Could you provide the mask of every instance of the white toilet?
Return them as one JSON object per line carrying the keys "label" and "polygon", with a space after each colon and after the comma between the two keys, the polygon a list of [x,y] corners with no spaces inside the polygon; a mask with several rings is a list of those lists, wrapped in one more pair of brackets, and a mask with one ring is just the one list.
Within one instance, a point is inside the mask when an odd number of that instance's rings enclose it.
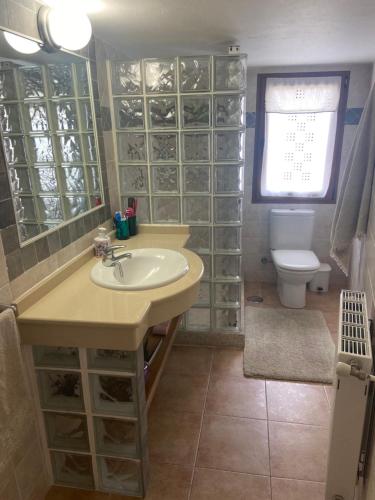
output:
{"label": "white toilet", "polygon": [[293,308],[301,308],[305,307],[306,285],[314,276],[319,269],[320,263],[316,255],[311,250],[312,237],[314,225],[314,217],[315,213],[313,210],[293,209],[272,209],[270,212],[270,245],[272,258],[277,271],[278,279],[278,292],[281,303],[286,307]]}

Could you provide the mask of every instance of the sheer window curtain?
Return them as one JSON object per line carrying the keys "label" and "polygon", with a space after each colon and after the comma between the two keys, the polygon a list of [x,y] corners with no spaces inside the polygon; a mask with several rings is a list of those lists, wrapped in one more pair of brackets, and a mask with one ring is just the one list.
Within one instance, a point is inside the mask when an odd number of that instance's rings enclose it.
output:
{"label": "sheer window curtain", "polygon": [[265,139],[261,185],[262,196],[277,196],[324,197],[328,188],[331,171],[337,123],[337,114],[340,96],[341,77],[319,77],[275,78],[269,77],[267,81],[265,99]]}

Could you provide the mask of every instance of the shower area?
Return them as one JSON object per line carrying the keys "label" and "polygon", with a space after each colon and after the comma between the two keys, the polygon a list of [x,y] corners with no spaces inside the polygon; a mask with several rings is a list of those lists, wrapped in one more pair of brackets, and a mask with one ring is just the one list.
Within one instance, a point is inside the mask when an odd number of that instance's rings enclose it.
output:
{"label": "shower area", "polygon": [[188,224],[192,231],[187,247],[199,254],[204,263],[205,270],[197,303],[185,314],[178,336],[185,343],[205,343],[209,340],[216,343],[243,345],[243,284],[241,270],[241,238],[245,144],[246,55],[194,56],[132,61],[106,61],[108,100],[111,116],[114,154],[121,209],[126,209],[129,196],[138,199],[138,222],[157,224]]}

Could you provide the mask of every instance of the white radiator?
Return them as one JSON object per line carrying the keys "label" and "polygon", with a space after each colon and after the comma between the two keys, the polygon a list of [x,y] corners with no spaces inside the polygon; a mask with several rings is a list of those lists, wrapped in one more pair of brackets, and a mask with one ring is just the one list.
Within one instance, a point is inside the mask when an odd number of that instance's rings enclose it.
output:
{"label": "white radiator", "polygon": [[340,311],[338,331],[338,342],[336,358],[336,369],[337,377],[334,383],[335,397],[331,418],[330,441],[328,460],[326,490],[326,500],[351,500],[355,499],[355,493],[361,459],[361,446],[372,365],[372,355],[365,292],[342,290],[340,300]]}

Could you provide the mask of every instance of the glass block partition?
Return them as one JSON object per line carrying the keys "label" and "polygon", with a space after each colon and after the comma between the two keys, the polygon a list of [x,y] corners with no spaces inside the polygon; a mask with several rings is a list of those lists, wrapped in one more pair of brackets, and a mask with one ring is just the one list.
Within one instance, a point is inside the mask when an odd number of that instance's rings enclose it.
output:
{"label": "glass block partition", "polygon": [[206,332],[210,331],[237,332],[241,331],[241,305],[242,289],[241,266],[241,240],[243,181],[245,150],[245,121],[246,55],[233,56],[194,56],[163,59],[145,59],[140,61],[108,63],[108,74],[111,79],[113,99],[112,116],[116,129],[115,136],[122,208],[126,208],[128,196],[137,196],[139,222],[167,224],[187,224],[191,226],[191,237],[187,246],[198,253],[204,261],[205,271],[197,304],[186,313],[183,327],[190,331]]}

